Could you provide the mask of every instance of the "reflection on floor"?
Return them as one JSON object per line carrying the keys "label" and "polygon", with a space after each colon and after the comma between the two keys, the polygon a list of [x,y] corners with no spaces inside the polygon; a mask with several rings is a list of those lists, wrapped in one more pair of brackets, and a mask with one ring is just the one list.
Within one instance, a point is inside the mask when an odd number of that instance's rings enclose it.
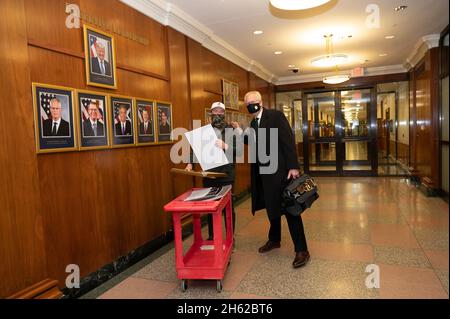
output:
{"label": "reflection on floor", "polygon": [[[175,269],[173,245],[169,245],[123,274],[84,297],[87,298],[311,298],[448,298],[449,277],[449,208],[447,203],[439,198],[428,198],[404,179],[394,178],[317,178],[321,197],[303,216],[311,257],[310,263],[302,269],[293,269],[291,265],[294,256],[293,247],[286,224],[283,219],[282,247],[263,255],[256,251],[267,240],[268,222],[265,212],[260,212],[253,218],[250,212],[250,201],[243,202],[237,209],[236,249],[225,278],[224,291],[218,295],[215,281],[192,281],[186,294],[181,292]],[[367,274],[364,269],[371,264],[379,266],[381,278],[380,289],[368,289],[365,285]],[[193,240],[190,236],[185,242],[187,248]]]}
{"label": "reflection on floor", "polygon": [[405,164],[401,162],[396,160],[389,156],[385,156],[385,154],[383,153],[379,153],[378,160],[379,164],[378,171],[379,176],[409,176],[408,169]]}

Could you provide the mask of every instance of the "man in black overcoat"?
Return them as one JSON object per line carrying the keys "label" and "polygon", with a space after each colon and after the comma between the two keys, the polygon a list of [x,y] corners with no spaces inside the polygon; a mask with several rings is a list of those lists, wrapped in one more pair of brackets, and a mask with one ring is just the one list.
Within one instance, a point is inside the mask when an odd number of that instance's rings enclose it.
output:
{"label": "man in black overcoat", "polygon": [[[270,224],[270,228],[266,244],[259,248],[259,253],[265,253],[281,246],[281,216],[285,214],[291,237],[295,247],[295,258],[293,263],[294,269],[303,266],[309,261],[310,256],[308,250],[301,216],[296,218],[284,211],[281,206],[281,197],[283,189],[288,185],[290,179],[298,178],[300,173],[293,132],[288,121],[281,111],[264,108],[261,94],[256,91],[246,93],[245,100],[248,110],[254,117],[251,123],[252,130],[246,137],[247,142],[251,137],[256,143],[256,158],[251,162],[251,172],[252,214],[259,210],[266,209]],[[259,156],[259,149],[263,147],[270,160],[266,160],[265,156]],[[273,134],[275,129],[278,133],[277,137]],[[278,147],[277,151],[272,151],[274,147]]]}

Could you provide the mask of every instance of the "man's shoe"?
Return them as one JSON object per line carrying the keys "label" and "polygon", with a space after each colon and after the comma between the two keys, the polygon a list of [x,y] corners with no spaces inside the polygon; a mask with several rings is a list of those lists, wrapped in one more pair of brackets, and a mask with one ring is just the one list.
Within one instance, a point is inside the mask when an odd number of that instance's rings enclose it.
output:
{"label": "man's shoe", "polygon": [[310,255],[308,251],[304,251],[306,252],[302,252],[296,253],[296,256],[293,262],[293,266],[294,268],[298,268],[306,265],[308,262],[310,258]]}
{"label": "man's shoe", "polygon": [[265,253],[270,251],[276,248],[280,248],[280,242],[273,242],[269,240],[265,245],[259,248],[259,253]]}

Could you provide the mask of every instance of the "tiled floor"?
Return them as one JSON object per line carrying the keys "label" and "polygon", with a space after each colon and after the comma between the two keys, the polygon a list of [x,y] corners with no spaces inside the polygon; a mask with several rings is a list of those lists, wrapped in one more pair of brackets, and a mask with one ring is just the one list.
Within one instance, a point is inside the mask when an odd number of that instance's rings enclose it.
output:
{"label": "tiled floor", "polygon": [[[427,198],[403,179],[381,178],[317,178],[321,197],[303,217],[312,261],[302,269],[292,269],[293,247],[285,220],[283,220],[283,234],[282,247],[264,255],[257,253],[257,249],[267,240],[268,222],[265,212],[260,212],[253,218],[251,214],[249,200],[237,207],[236,248],[224,282],[224,291],[218,294],[215,281],[191,281],[187,293],[181,293],[175,269],[173,244],[161,251],[158,258],[141,263],[135,272],[121,277],[90,294],[88,298],[256,298],[448,298],[449,276],[449,205],[440,198]],[[371,264],[378,265],[380,272],[380,289],[368,289],[365,284],[367,276],[366,267]],[[193,239],[189,236],[184,245],[189,246]]]}

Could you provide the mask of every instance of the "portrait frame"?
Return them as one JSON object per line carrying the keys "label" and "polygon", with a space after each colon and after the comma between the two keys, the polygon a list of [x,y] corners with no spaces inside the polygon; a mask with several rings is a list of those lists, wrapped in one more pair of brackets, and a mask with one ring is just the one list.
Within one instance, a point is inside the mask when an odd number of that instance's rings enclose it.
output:
{"label": "portrait frame", "polygon": [[223,102],[226,107],[226,109],[239,110],[239,85],[236,83],[229,81],[225,79],[222,79],[222,86]]}
{"label": "portrait frame", "polygon": [[[157,137],[155,119],[155,103],[153,100],[138,98],[134,98],[135,108],[135,126],[136,146],[142,146],[157,145]],[[144,107],[150,112],[149,116],[151,123],[151,134],[141,134],[141,127],[140,112],[142,107]]]}
{"label": "portrait frame", "polygon": [[[112,148],[121,148],[132,147],[136,146],[135,121],[135,112],[134,110],[135,106],[134,102],[134,98],[128,96],[116,95],[109,95],[109,103],[110,141]],[[122,134],[118,119],[118,113],[121,106],[125,106],[127,109],[127,118],[125,123],[130,122],[130,126],[126,124],[124,134]]]}
{"label": "portrait frame", "polygon": [[[84,24],[83,27],[84,47],[85,53],[85,64],[87,85],[111,89],[117,89],[116,60],[116,53],[115,39],[113,35],[86,24]],[[94,48],[96,41],[100,39],[103,40],[99,43],[107,43],[108,47],[107,56],[108,60],[105,59],[107,65],[105,68],[105,74],[100,74],[100,63],[95,62],[96,52]]]}
{"label": "portrait frame", "polygon": [[[74,96],[75,98],[75,89],[72,88],[33,82],[32,85],[35,137],[36,153],[39,154],[48,153],[69,152],[78,150],[77,131],[76,119],[77,117]],[[61,104],[61,121],[56,133],[61,135],[52,136],[53,132],[52,124],[48,120],[51,113],[50,108],[50,100],[55,97],[59,99]],[[48,128],[48,123],[50,123],[50,128]]]}
{"label": "portrait frame", "polygon": [[[157,130],[157,143],[161,145],[162,144],[173,144],[174,142],[172,134],[173,126],[173,111],[171,102],[159,101],[155,101],[155,123]],[[168,119],[169,129],[168,127],[169,133],[165,132],[167,131],[162,132],[161,125],[161,112],[164,110],[169,112]]]}
{"label": "portrait frame", "polygon": [[[110,148],[109,123],[109,98],[107,94],[100,92],[85,90],[76,90],[77,104],[77,114],[78,136],[78,145],[80,151],[98,150]],[[103,134],[99,136],[94,136],[86,132],[87,129],[84,124],[88,117],[88,109],[86,109],[87,103],[81,99],[88,100],[93,100],[91,99],[101,100],[103,105],[99,105],[99,110],[100,116],[103,122],[99,121],[103,126]]]}

